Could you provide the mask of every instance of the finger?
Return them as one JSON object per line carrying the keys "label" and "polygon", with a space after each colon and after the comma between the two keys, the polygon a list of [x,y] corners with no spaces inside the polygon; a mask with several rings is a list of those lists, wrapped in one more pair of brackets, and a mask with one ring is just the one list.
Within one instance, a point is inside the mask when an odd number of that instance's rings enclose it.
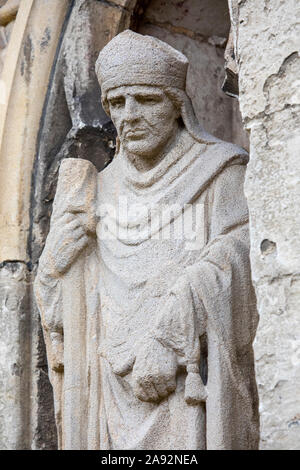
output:
{"label": "finger", "polygon": [[76,241],[75,244],[73,240],[65,246],[61,253],[58,252],[56,260],[56,267],[58,272],[61,273],[65,271],[72,263],[78,255],[82,250],[82,249],[86,247],[89,241],[89,237],[87,235],[83,235],[80,239]]}
{"label": "finger", "polygon": [[77,228],[81,226],[80,221],[72,219],[65,219],[67,220],[62,220],[55,224],[51,225],[50,234],[52,237],[57,238],[61,238],[66,237],[67,234],[70,233]]}
{"label": "finger", "polygon": [[61,228],[64,232],[68,232],[72,233],[75,230],[81,227],[84,232],[84,228],[82,225],[79,220],[75,219],[75,220],[70,221],[67,223],[62,227]]}
{"label": "finger", "polygon": [[62,253],[67,259],[71,257],[73,258],[72,253],[73,255],[73,252],[75,257],[81,249],[88,244],[89,240],[89,236],[84,233],[85,232],[79,231],[74,234],[73,232],[72,236],[67,238],[61,243],[59,249],[58,247],[57,253]]}
{"label": "finger", "polygon": [[175,377],[161,376],[157,377],[153,379],[153,384],[158,394],[161,398],[164,398],[174,391],[176,388],[176,381]]}
{"label": "finger", "polygon": [[160,397],[160,399],[167,397],[169,394],[168,389],[167,391],[166,385],[161,382],[157,382],[152,385],[154,386],[158,396]]}
{"label": "finger", "polygon": [[166,388],[168,392],[168,394],[169,394],[173,392],[176,390],[176,380],[175,378],[171,380],[167,383]]}
{"label": "finger", "polygon": [[71,234],[70,234],[72,239],[77,241],[80,238],[85,235],[86,235],[86,233],[83,227],[79,226],[72,230]]}
{"label": "finger", "polygon": [[86,234],[86,233],[83,227],[79,225],[77,221],[71,222],[60,230],[58,229],[57,231],[53,230],[52,235],[52,243],[62,245],[60,248],[65,251],[67,245],[74,245],[74,241],[76,244],[79,238]]}
{"label": "finger", "polygon": [[149,388],[144,385],[143,386],[137,385],[135,388],[135,395],[141,400],[145,402],[156,402],[156,403],[160,401],[160,398],[157,393],[154,389],[149,393]]}
{"label": "finger", "polygon": [[148,396],[144,391],[142,387],[141,387],[137,384],[135,384],[135,386],[133,388],[134,393],[137,398],[142,401],[147,402],[149,401]]}
{"label": "finger", "polygon": [[82,226],[82,221],[81,223],[80,219],[77,218],[73,219],[75,218],[72,219],[68,219],[68,222],[66,222],[65,226],[71,229],[75,228],[79,226]]}
{"label": "finger", "polygon": [[87,246],[90,240],[89,236],[84,233],[81,237],[79,237],[76,243],[75,250],[76,251],[78,252],[86,246]]}
{"label": "finger", "polygon": [[157,393],[160,398],[164,398],[168,396],[171,391],[171,389],[169,392],[169,389],[168,384],[167,384],[161,380],[155,380],[157,381],[153,382],[153,386],[154,386]]}
{"label": "finger", "polygon": [[53,212],[51,221],[52,221],[58,224],[63,225],[75,219],[74,214],[68,213],[70,212],[57,213]]}
{"label": "finger", "polygon": [[53,219],[56,225],[57,225],[60,227],[66,226],[71,223],[77,222],[78,225],[82,224],[82,217],[81,217],[77,214],[67,212],[60,216],[54,216]]}
{"label": "finger", "polygon": [[137,382],[138,382],[138,384],[143,390],[148,399],[147,401],[152,401],[154,402],[159,401],[159,396],[152,382],[152,379],[151,379],[147,377],[140,377]]}

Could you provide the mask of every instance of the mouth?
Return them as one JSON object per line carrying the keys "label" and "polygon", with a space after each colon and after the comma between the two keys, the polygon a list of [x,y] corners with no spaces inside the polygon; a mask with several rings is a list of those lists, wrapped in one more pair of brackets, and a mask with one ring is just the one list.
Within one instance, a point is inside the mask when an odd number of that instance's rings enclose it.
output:
{"label": "mouth", "polygon": [[125,134],[125,138],[127,138],[131,140],[138,140],[144,138],[146,135],[147,130],[139,128],[139,129],[128,130]]}

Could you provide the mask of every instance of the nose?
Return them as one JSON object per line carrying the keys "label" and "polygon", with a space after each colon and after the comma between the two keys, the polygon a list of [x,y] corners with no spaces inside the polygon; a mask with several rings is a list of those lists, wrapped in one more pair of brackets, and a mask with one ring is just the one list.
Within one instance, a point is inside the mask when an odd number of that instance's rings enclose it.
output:
{"label": "nose", "polygon": [[128,122],[131,122],[136,120],[140,117],[139,114],[139,110],[136,102],[134,98],[135,97],[127,96],[126,98],[124,110],[124,120]]}

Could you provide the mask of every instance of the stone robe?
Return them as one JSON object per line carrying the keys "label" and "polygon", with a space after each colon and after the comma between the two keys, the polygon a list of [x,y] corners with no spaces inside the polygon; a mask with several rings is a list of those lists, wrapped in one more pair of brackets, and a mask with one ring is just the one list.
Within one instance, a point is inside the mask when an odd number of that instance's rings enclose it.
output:
{"label": "stone robe", "polygon": [[[197,141],[183,129],[176,145],[155,168],[144,173],[138,171],[120,150],[111,164],[98,175],[92,164],[84,160],[67,159],[62,163],[49,236],[41,259],[35,290],[43,324],[55,400],[57,424],[62,448],[93,449],[256,449],[258,444],[258,414],[252,345],[257,323],[255,298],[251,282],[249,260],[248,215],[243,186],[247,153],[234,145],[215,140],[205,143]],[[132,370],[137,354],[146,354],[149,337],[155,338],[164,347],[176,352],[179,364],[176,390],[159,403],[145,403],[135,397],[132,388]],[[62,214],[69,211],[80,216],[91,234],[89,246],[81,252],[66,273],[54,276],[51,266],[51,231],[55,230]],[[188,405],[184,398],[187,366],[200,360],[200,371],[208,396],[205,404]],[[179,228],[183,208],[185,213],[194,209],[196,241],[191,239],[188,232],[181,233]],[[123,203],[129,206],[129,217],[124,219]]]}

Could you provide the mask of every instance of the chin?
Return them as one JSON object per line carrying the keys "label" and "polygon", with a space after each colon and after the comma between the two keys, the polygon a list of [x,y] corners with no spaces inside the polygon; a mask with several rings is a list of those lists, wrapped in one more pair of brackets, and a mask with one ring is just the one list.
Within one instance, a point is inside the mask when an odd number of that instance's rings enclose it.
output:
{"label": "chin", "polygon": [[151,159],[156,152],[156,148],[140,142],[139,143],[135,142],[129,142],[131,143],[126,143],[124,147],[129,153],[136,155],[142,158],[147,158]]}

